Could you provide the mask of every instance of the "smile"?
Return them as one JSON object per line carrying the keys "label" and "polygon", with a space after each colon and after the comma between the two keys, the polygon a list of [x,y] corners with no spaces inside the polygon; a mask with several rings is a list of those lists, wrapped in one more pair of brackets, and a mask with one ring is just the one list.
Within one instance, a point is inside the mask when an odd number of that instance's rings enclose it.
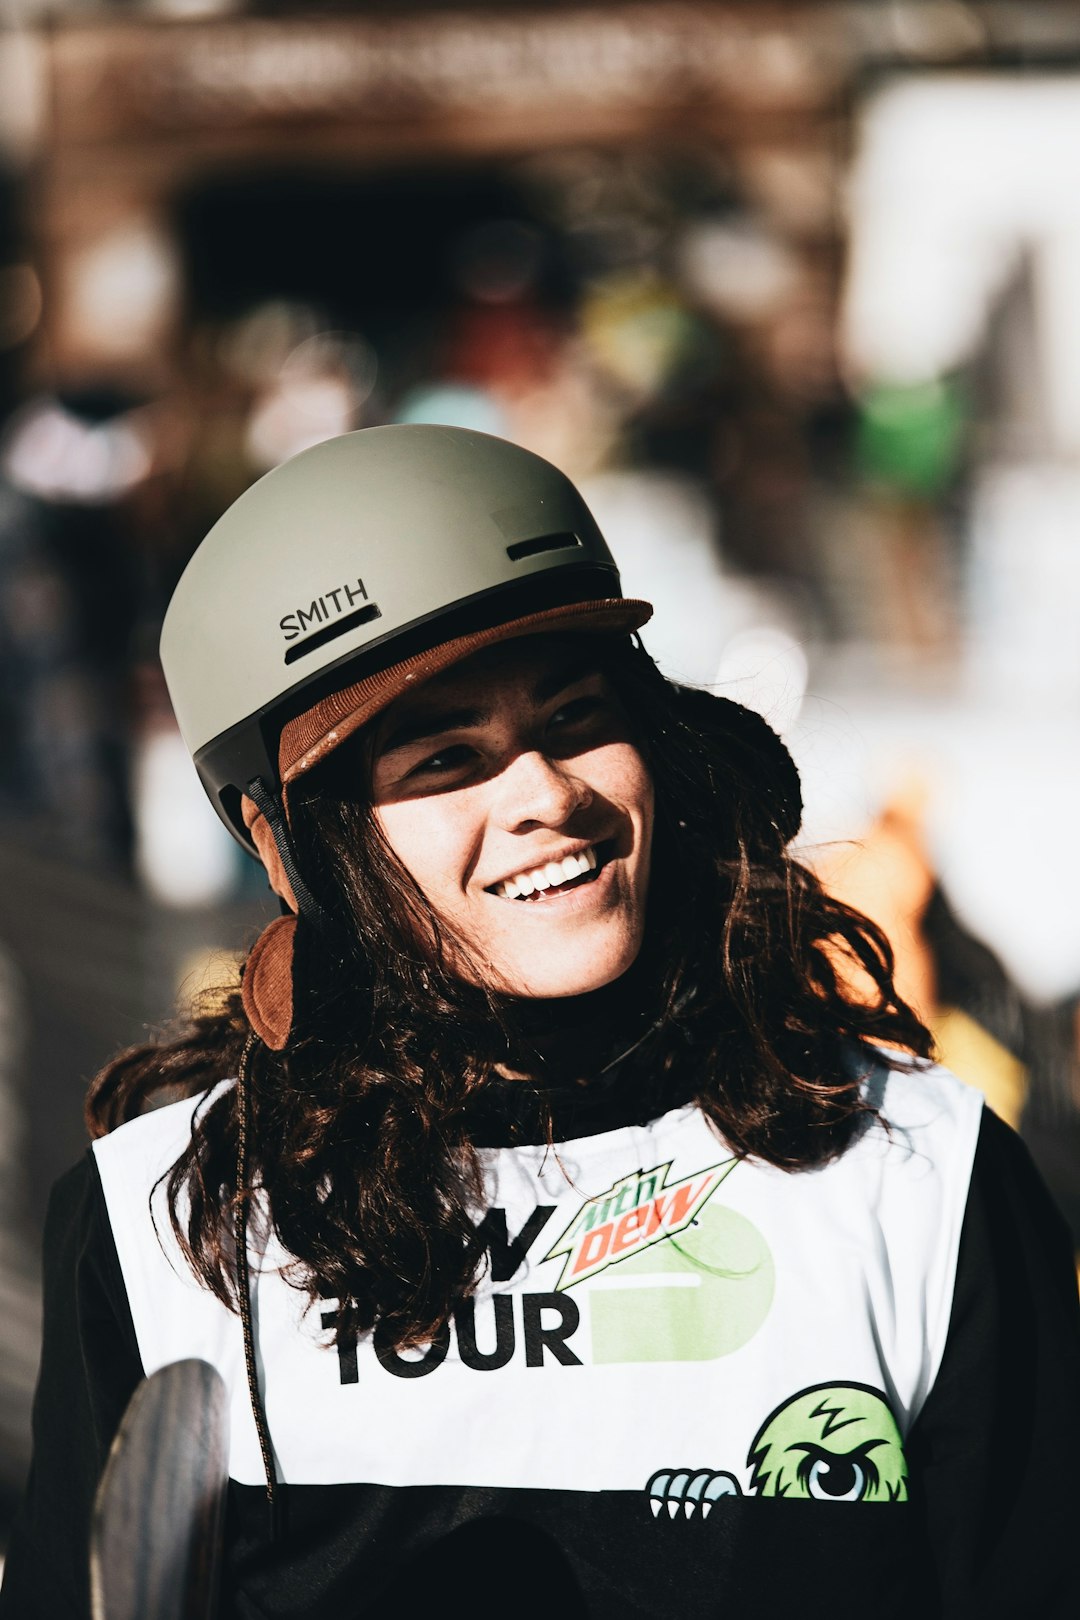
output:
{"label": "smile", "polygon": [[536,900],[562,893],[595,880],[611,855],[611,845],[607,843],[599,845],[590,845],[584,850],[522,872],[491,886],[488,892],[507,900]]}

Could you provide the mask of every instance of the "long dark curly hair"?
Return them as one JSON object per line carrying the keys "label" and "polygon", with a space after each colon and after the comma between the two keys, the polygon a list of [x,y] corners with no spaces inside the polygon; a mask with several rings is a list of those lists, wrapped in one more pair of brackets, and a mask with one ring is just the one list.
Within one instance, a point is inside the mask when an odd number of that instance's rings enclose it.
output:
{"label": "long dark curly hair", "polygon": [[[506,1057],[509,1008],[490,992],[456,976],[444,961],[438,918],[382,836],[363,785],[370,769],[361,732],[290,794],[290,817],[304,877],[331,919],[325,928],[299,925],[293,1032],[283,1053],[259,1047],[246,1064],[248,1185],[237,1187],[237,1087],[223,1088],[197,1110],[191,1142],[167,1178],[172,1226],[198,1278],[233,1309],[238,1299],[232,1231],[237,1205],[259,1189],[283,1247],[295,1258],[289,1278],[311,1298],[336,1300],[338,1337],[378,1328],[397,1349],[428,1343],[479,1279],[484,1261],[477,1234],[485,1187],[469,1119]],[[620,694],[654,778],[656,815],[647,938],[658,1017],[646,1053],[656,1075],[694,1076],[689,1093],[734,1151],[795,1172],[840,1155],[872,1109],[860,1082],[883,1059],[897,1067],[929,1056],[932,1038],[895,990],[890,945],[876,924],[830,896],[786,848],[800,815],[798,779],[784,749],[756,715],[666,681],[638,645],[589,638]],[[134,1047],[109,1064],[93,1082],[86,1109],[91,1135],[101,1135],[151,1105],[200,1093],[236,1073],[251,1036],[238,992],[171,1042]]]}

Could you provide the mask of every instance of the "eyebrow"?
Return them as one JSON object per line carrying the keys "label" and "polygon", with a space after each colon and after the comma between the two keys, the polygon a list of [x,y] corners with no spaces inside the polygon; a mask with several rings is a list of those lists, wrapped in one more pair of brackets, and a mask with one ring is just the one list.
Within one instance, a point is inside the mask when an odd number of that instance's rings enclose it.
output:
{"label": "eyebrow", "polygon": [[[376,749],[377,757],[381,758],[421,741],[431,740],[450,731],[471,729],[483,725],[490,717],[491,709],[460,707],[453,709],[441,709],[434,707],[426,712],[417,713],[394,729]],[[530,695],[535,704],[542,704],[587,676],[600,671],[596,659],[580,657],[542,676],[533,686]]]}
{"label": "eyebrow", "polygon": [[434,710],[426,714],[416,715],[393,730],[385,741],[377,746],[376,753],[380,758],[417,742],[434,738],[448,731],[459,729],[469,729],[483,724],[490,715],[490,711],[476,708],[460,708],[449,710]]}
{"label": "eyebrow", "polygon": [[531,694],[533,702],[539,704],[549,700],[563,690],[592,674],[601,672],[596,658],[577,656],[536,681]]}

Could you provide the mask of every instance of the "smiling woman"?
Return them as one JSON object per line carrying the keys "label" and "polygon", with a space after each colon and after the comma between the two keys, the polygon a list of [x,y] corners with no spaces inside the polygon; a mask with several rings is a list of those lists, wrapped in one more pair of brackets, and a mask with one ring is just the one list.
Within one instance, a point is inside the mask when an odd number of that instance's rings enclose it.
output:
{"label": "smiling woman", "polygon": [[[1073,1614],[1067,1553],[1080,1433],[1075,1287],[1067,1236],[1014,1137],[930,1058],[928,1033],[895,991],[889,945],[873,923],[829,897],[788,851],[801,819],[800,781],[786,748],[755,713],[665,680],[633,635],[650,610],[621,596],[612,558],[578,494],[555,469],[514,446],[458,429],[371,429],[317,446],[268,475],[225,515],[191,562],[169,609],[161,649],[179,721],[218,814],[263,864],[284,909],[249,952],[239,993],[170,1040],[122,1053],[91,1086],[92,1153],[56,1188],[46,1245],[46,1338],[35,1420],[35,1467],[0,1598],[4,1618],[87,1615],[86,1548],[93,1487],[129,1395],[144,1375],[187,1356],[213,1363],[230,1393],[230,1480],[219,1613],[227,1619],[327,1620],[466,1605],[476,1619],[570,1617],[858,1615],[872,1590],[876,1615]],[[353,579],[370,609],[335,635],[283,640],[280,609],[328,579]]]}

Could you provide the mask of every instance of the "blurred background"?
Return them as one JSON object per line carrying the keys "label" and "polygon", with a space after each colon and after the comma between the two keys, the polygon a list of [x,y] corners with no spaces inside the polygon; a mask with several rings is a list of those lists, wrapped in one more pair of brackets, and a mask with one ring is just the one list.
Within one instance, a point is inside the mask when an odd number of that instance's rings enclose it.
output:
{"label": "blurred background", "polygon": [[80,1107],[87,1079],[110,1053],[164,1023],[198,991],[226,980],[274,906],[205,803],[172,722],[155,652],[169,590],[206,528],[251,480],[297,450],[352,427],[399,421],[453,422],[510,437],[556,461],[582,486],[621,563],[625,588],[658,604],[645,641],[669,673],[753,703],[790,742],[806,781],[802,855],[890,932],[904,991],[933,1026],[944,1058],[1020,1128],[1080,1238],[1080,759],[1080,6],[1029,0],[713,4],[703,0],[427,0],[315,5],[214,0],[5,0],[0,65],[0,1533],[25,1469],[37,1348],[39,1235],[49,1183],[85,1149]]}

